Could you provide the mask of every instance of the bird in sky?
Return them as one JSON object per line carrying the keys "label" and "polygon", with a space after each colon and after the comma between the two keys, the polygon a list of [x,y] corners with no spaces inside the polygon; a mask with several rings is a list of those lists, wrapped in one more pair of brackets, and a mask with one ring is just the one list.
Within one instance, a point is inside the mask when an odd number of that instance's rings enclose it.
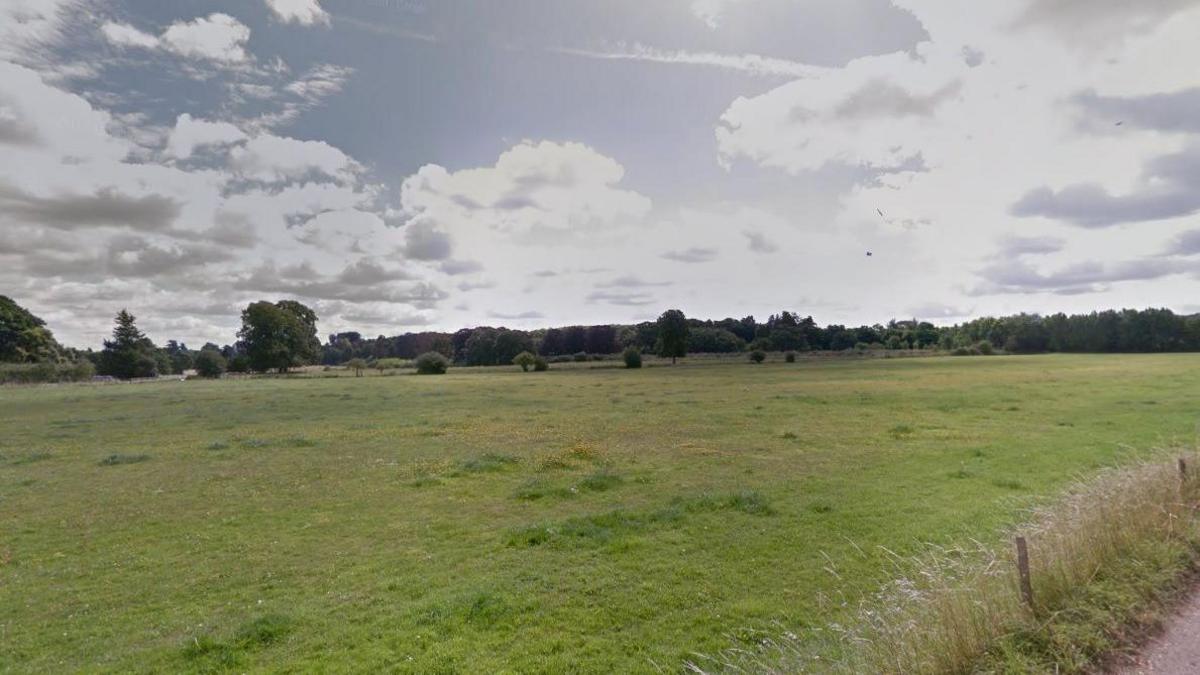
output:
{"label": "bird in sky", "polygon": [[1123,125],[1123,121],[1117,121],[1115,124],[1115,126],[1121,126]]}
{"label": "bird in sky", "polygon": [[866,254],[867,257],[871,257],[873,256],[873,252],[871,251],[867,251]]}
{"label": "bird in sky", "polygon": [[880,216],[881,217],[885,217],[882,211],[882,210],[877,208],[877,212]]}

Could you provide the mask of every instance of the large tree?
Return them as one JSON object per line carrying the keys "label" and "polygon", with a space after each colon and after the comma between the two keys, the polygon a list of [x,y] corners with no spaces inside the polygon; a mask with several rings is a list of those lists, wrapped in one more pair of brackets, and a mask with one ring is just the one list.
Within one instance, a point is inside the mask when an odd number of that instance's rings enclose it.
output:
{"label": "large tree", "polygon": [[283,373],[292,367],[305,365],[315,362],[321,350],[316,327],[317,317],[313,310],[296,301],[285,300],[275,303],[261,301],[250,304],[242,313],[242,327],[238,335],[244,345],[244,351],[253,370],[261,372],[273,370]]}
{"label": "large tree", "polygon": [[130,379],[140,377],[154,377],[160,373],[159,351],[152,341],[137,328],[135,316],[123,309],[116,315],[112,339],[104,341],[104,348],[99,357],[98,373],[122,379]]}
{"label": "large tree", "polygon": [[657,321],[658,333],[657,345],[659,356],[670,357],[673,365],[678,357],[686,357],[689,328],[687,320],[683,312],[674,308],[663,313]]}
{"label": "large tree", "polygon": [[0,362],[37,362],[58,360],[62,350],[49,330],[45,328],[43,320],[24,309],[7,296],[0,295]]}

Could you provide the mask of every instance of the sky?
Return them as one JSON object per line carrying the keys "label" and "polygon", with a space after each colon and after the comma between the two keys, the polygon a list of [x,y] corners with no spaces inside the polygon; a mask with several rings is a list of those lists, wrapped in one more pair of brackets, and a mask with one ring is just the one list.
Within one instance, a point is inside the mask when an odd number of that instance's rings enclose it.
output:
{"label": "sky", "polygon": [[517,328],[643,321],[673,307],[700,318],[765,316],[787,309],[826,323],[862,324],[911,317],[946,324],[984,315],[1152,307],[1200,310],[1200,0],[988,0],[391,0],[0,0],[0,291],[42,317],[65,345],[97,348],[124,307],[155,341],[231,343],[249,301],[295,298],[315,307],[323,334],[352,329],[373,336],[491,324]]}

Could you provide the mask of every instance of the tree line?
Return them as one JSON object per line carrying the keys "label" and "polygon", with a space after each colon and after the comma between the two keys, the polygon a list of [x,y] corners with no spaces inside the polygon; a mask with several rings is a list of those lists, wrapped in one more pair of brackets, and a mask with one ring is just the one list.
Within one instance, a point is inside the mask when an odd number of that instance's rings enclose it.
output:
{"label": "tree line", "polygon": [[527,331],[487,326],[444,332],[423,332],[368,338],[357,332],[334,333],[320,343],[315,310],[295,300],[251,302],[241,313],[242,326],[234,343],[221,346],[209,342],[196,351],[173,339],[160,348],[137,327],[135,317],[124,309],[115,316],[112,335],[100,351],[72,349],[59,344],[43,321],[6,296],[0,296],[0,363],[21,365],[0,369],[0,381],[90,380],[95,374],[121,379],[152,377],[193,371],[210,377],[226,372],[280,372],[310,364],[338,365],[376,363],[384,359],[415,359],[424,354],[438,354],[448,363],[467,366],[506,365],[519,362],[523,369],[558,360],[579,360],[622,353],[653,354],[674,359],[692,353],[707,353],[899,350],[939,350],[955,353],[990,353],[995,347],[1013,353],[1070,352],[1149,352],[1200,351],[1200,315],[1178,315],[1167,309],[1111,310],[1086,314],[1018,315],[982,318],[944,327],[913,319],[863,326],[818,325],[813,318],[784,310],[760,322],[752,316],[714,320],[689,319],[680,310],[667,310],[655,322],[557,327]]}

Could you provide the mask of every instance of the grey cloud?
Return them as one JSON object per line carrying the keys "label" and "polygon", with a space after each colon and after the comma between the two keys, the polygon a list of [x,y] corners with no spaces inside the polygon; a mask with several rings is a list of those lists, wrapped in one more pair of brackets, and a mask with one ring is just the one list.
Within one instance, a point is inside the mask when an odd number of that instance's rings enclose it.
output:
{"label": "grey cloud", "polygon": [[543,313],[536,311],[527,311],[525,312],[511,314],[498,312],[489,312],[489,317],[498,319],[509,320],[538,319],[546,318]]}
{"label": "grey cloud", "polygon": [[1179,233],[1167,249],[1167,254],[1188,256],[1193,255],[1200,254],[1200,230],[1191,230]]}
{"label": "grey cloud", "polygon": [[410,280],[414,279],[413,275],[407,271],[399,268],[393,269],[386,268],[376,261],[367,258],[363,258],[345,267],[338,277],[339,281],[346,284],[365,286],[403,280]]}
{"label": "grey cloud", "polygon": [[1085,228],[1101,228],[1124,223],[1167,219],[1191,214],[1200,209],[1200,194],[1190,190],[1156,190],[1142,194],[1112,195],[1099,185],[1088,183],[1069,186],[1056,192],[1046,187],[1034,189],[1024,195],[1011,209],[1012,214],[1019,217],[1038,216],[1065,221]]}
{"label": "grey cloud", "polygon": [[1046,187],[1031,190],[1012,206],[1011,212],[1018,217],[1040,216],[1062,220],[1079,226],[1091,228],[1106,227],[1123,223],[1158,220],[1184,216],[1200,211],[1200,192],[1194,188],[1200,180],[1200,145],[1193,145],[1182,151],[1158,157],[1147,163],[1142,172],[1141,191],[1123,195],[1112,195],[1099,185],[1092,183],[1084,183],[1068,186],[1056,192]]}
{"label": "grey cloud", "polygon": [[1093,261],[1074,264],[1052,273],[1042,273],[1027,263],[1016,261],[989,266],[976,273],[986,281],[982,285],[971,291],[972,295],[1049,293],[1062,294],[1075,294],[1102,291],[1111,283],[1126,281],[1149,280],[1200,269],[1200,265],[1175,258],[1143,258],[1109,263]]}
{"label": "grey cloud", "polygon": [[341,318],[346,322],[382,325],[409,326],[425,326],[432,324],[432,319],[419,314],[404,314],[399,316],[387,313],[379,312],[356,311],[342,314]]}
{"label": "grey cloud", "polygon": [[695,247],[680,251],[672,251],[662,254],[663,258],[680,262],[689,263],[701,263],[710,261],[716,258],[718,253],[715,249]]}
{"label": "grey cloud", "polygon": [[630,275],[626,275],[614,279],[608,282],[597,284],[601,288],[631,288],[654,287],[669,286],[672,282],[651,282],[643,280],[638,277]]}
{"label": "grey cloud", "polygon": [[437,229],[435,224],[427,221],[415,221],[407,225],[404,250],[406,256],[413,259],[429,261],[444,260],[450,257],[452,250],[452,243],[449,235]]}
{"label": "grey cloud", "polygon": [[1121,122],[1123,126],[1171,132],[1200,132],[1200,86],[1174,92],[1132,97],[1117,97],[1103,96],[1092,90],[1086,90],[1074,96],[1072,100],[1091,118],[1100,118],[1106,130],[1111,130],[1116,122]]}
{"label": "grey cloud", "polygon": [[1014,258],[1024,255],[1038,255],[1058,252],[1063,249],[1065,244],[1064,240],[1054,237],[1046,236],[1028,237],[1010,236],[1000,240],[998,257],[1005,258]]}
{"label": "grey cloud", "polygon": [[264,293],[280,293],[321,300],[340,300],[353,303],[370,302],[384,302],[410,305],[422,309],[431,308],[449,295],[426,281],[405,286],[389,283],[366,285],[347,283],[338,278],[325,278],[315,273],[300,274],[306,269],[311,270],[306,264],[280,270],[273,265],[267,264],[234,281],[232,289]]}
{"label": "grey cloud", "polygon": [[613,305],[624,306],[639,306],[651,304],[655,301],[653,297],[645,293],[626,293],[597,291],[587,295],[587,301],[592,303],[601,302]]}
{"label": "grey cloud", "polygon": [[763,254],[773,253],[778,251],[778,246],[763,234],[759,232],[749,231],[744,231],[743,234],[748,240],[749,249],[753,252]]}
{"label": "grey cloud", "polygon": [[969,67],[974,68],[984,63],[985,55],[982,51],[970,46],[964,46],[961,51],[964,61]]}
{"label": "grey cloud", "polygon": [[530,197],[518,194],[516,195],[509,195],[497,200],[492,206],[496,209],[505,210],[538,209],[542,208]]}
{"label": "grey cloud", "polygon": [[136,279],[164,277],[186,277],[198,268],[232,259],[228,252],[215,247],[203,245],[186,245],[167,248],[154,245],[136,237],[114,239],[109,243],[106,251],[98,255],[75,257],[38,253],[23,257],[22,262],[26,271],[42,277],[55,277],[67,279],[93,279],[103,276]]}
{"label": "grey cloud", "polygon": [[963,86],[960,80],[954,80],[928,95],[915,94],[882,79],[874,79],[865,84],[839,104],[835,111],[838,117],[852,119],[889,118],[911,116],[926,117],[931,116],[942,103],[957,96]]}
{"label": "grey cloud", "polygon": [[149,231],[166,229],[178,218],[182,205],[171,198],[154,194],[138,197],[129,196],[111,188],[102,189],[91,195],[59,195],[52,197],[43,197],[29,193],[10,185],[0,185],[0,214],[17,221],[32,222],[60,229],[71,229],[82,226],[124,226],[139,230]]}
{"label": "grey cloud", "polygon": [[460,291],[467,292],[474,290],[495,288],[496,284],[494,282],[486,281],[481,281],[479,282],[463,282],[457,285],[457,287]]}
{"label": "grey cloud", "polygon": [[483,265],[477,261],[469,260],[456,260],[450,259],[442,262],[439,266],[439,270],[448,275],[456,275],[473,273],[478,272],[483,270]]}

